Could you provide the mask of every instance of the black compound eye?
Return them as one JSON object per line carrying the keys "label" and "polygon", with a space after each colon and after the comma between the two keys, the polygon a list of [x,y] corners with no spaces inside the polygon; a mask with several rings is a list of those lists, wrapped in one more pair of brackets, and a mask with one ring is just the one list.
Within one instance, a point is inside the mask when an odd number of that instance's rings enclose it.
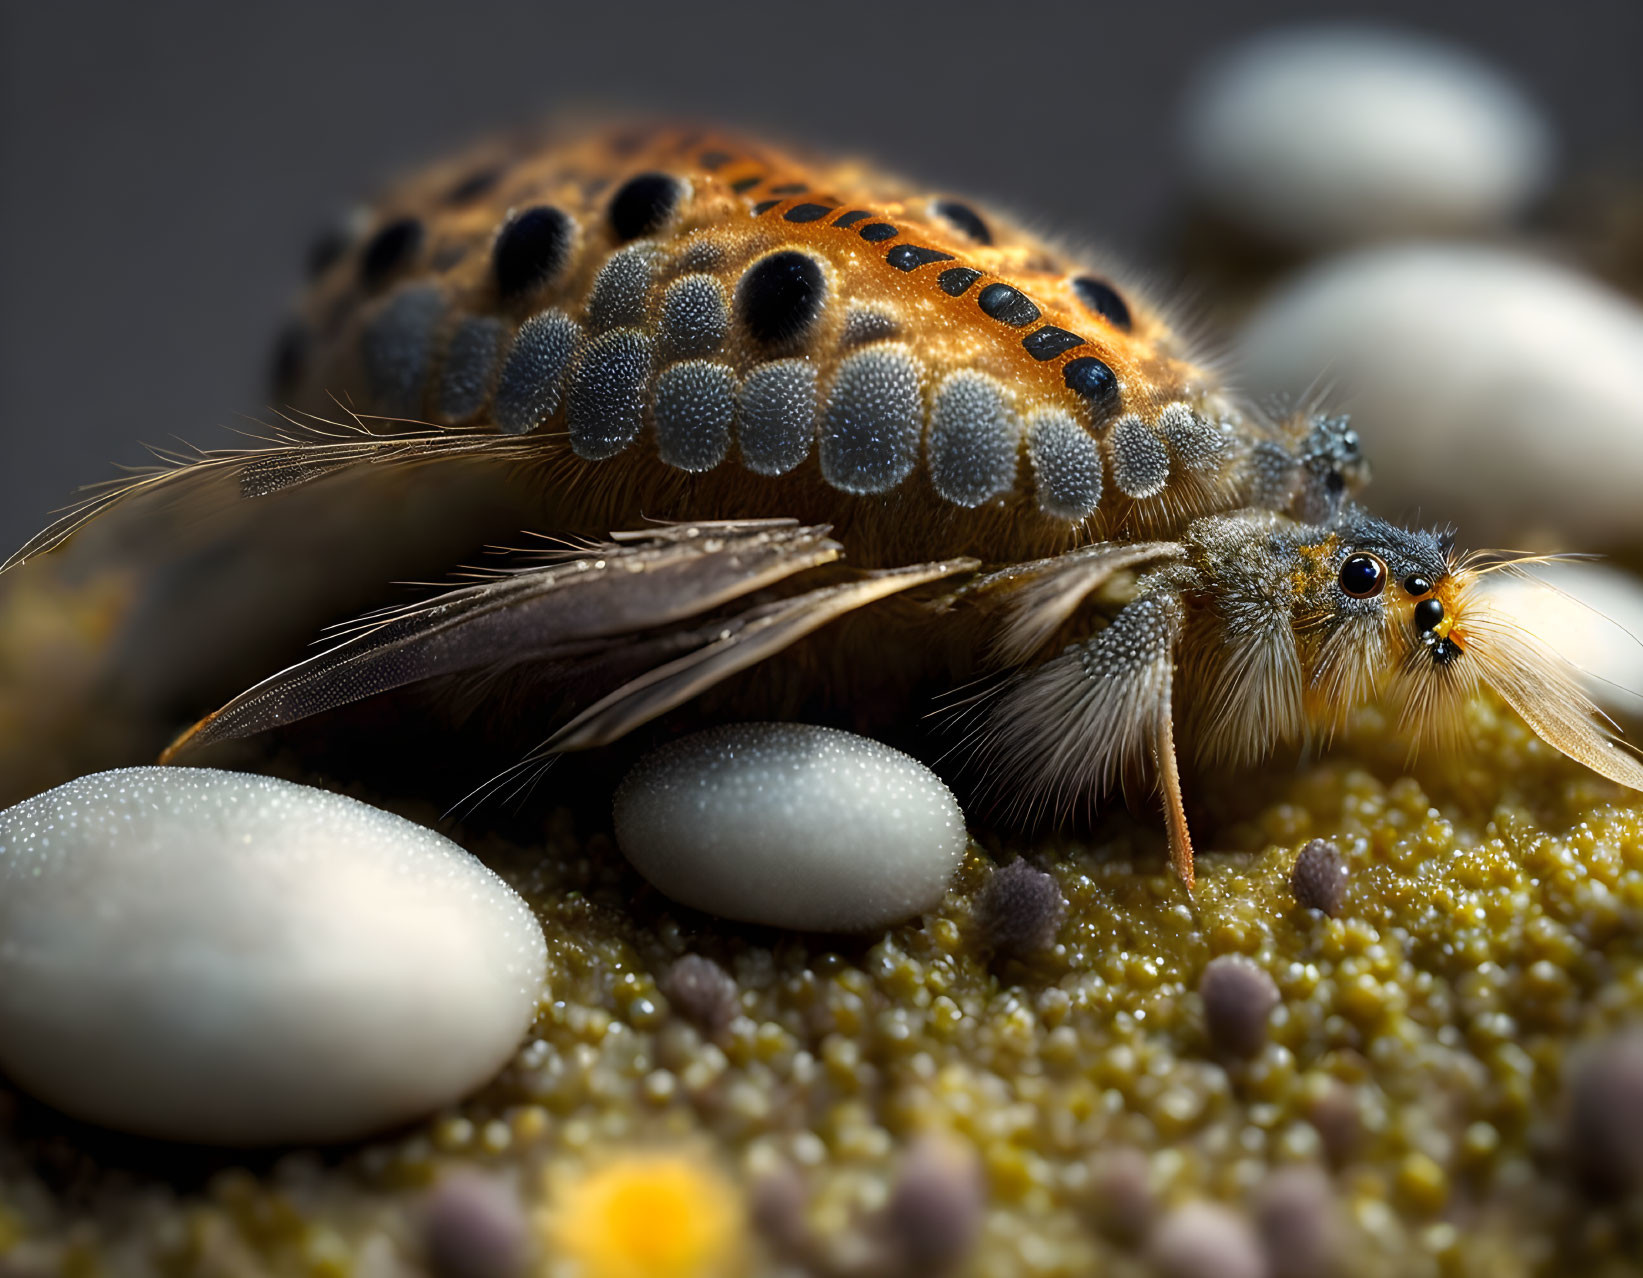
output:
{"label": "black compound eye", "polygon": [[1428,593],[1433,589],[1430,580],[1419,574],[1413,574],[1403,580],[1403,589],[1414,598]]}
{"label": "black compound eye", "polygon": [[1414,611],[1414,621],[1417,631],[1423,633],[1435,630],[1444,620],[1445,610],[1441,601],[1435,598],[1427,598],[1417,605]]}
{"label": "black compound eye", "polygon": [[1360,552],[1349,556],[1340,569],[1338,580],[1342,590],[1352,597],[1367,598],[1378,594],[1384,589],[1388,574],[1385,564],[1375,555]]}

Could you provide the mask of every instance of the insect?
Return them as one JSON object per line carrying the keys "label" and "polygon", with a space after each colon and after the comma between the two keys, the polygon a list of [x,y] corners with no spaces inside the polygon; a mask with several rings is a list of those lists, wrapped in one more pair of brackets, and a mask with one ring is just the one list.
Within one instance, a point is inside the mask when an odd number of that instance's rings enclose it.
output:
{"label": "insect", "polygon": [[1212,768],[1249,763],[1283,742],[1331,731],[1353,705],[1382,696],[1398,706],[1411,741],[1453,730],[1465,698],[1487,684],[1553,747],[1611,779],[1643,789],[1643,768],[1600,721],[1565,661],[1487,610],[1476,585],[1511,557],[1458,555],[1444,536],[1389,525],[1353,502],[1368,473],[1350,425],[1327,415],[1268,419],[1229,396],[1155,305],[1124,283],[954,198],[916,192],[856,164],[814,161],[707,130],[619,127],[511,140],[421,173],[383,195],[359,233],[316,246],[312,284],[279,360],[282,399],[321,414],[339,402],[361,415],[349,426],[296,425],[265,446],[215,452],[102,489],[24,548],[13,563],[56,546],[87,520],[141,492],[188,500],[226,481],[241,501],[277,503],[283,493],[359,467],[413,468],[432,484],[453,465],[496,464],[529,475],[543,532],[562,547],[358,622],[317,655],[270,677],[193,726],[169,753],[262,731],[434,677],[527,667],[569,707],[532,758],[600,746],[709,692],[733,707],[792,705],[817,686],[869,713],[917,713],[916,695],[996,672],[997,686],[973,708],[965,750],[999,793],[1060,809],[1141,776],[1160,790],[1174,869],[1194,881],[1179,758]]}

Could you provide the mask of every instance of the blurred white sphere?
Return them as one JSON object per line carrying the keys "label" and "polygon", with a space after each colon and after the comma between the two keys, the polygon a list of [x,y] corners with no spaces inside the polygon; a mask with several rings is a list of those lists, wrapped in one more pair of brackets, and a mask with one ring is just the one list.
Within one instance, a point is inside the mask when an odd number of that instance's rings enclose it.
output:
{"label": "blurred white sphere", "polygon": [[1368,26],[1336,25],[1281,29],[1239,44],[1207,68],[1187,102],[1183,138],[1191,179],[1201,195],[1226,217],[1272,240],[1307,249],[1399,235],[1486,229],[1508,221],[1543,188],[1553,165],[1554,142],[1548,124],[1512,82],[1468,51],[1423,37]]}
{"label": "blurred white sphere", "polygon": [[1637,541],[1643,526],[1643,308],[1575,271],[1520,254],[1478,246],[1411,244],[1361,250],[1316,265],[1278,290],[1245,324],[1236,350],[1241,379],[1251,392],[1299,395],[1322,385],[1330,405],[1350,410],[1374,473],[1366,504],[1388,516],[1458,523],[1462,544],[1519,544],[1530,535],[1567,549],[1592,549]]}

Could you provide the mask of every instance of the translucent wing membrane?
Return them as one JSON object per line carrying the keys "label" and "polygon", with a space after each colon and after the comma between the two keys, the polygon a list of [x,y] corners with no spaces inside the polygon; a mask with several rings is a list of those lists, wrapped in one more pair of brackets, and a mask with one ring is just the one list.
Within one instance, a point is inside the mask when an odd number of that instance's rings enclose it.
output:
{"label": "translucent wing membrane", "polygon": [[1576,667],[1515,621],[1484,605],[1472,604],[1467,622],[1471,645],[1468,651],[1480,668],[1481,678],[1512,708],[1539,737],[1566,756],[1609,779],[1636,790],[1643,790],[1643,760],[1616,736],[1603,715],[1581,688]]}
{"label": "translucent wing membrane", "polygon": [[703,639],[666,630],[838,558],[841,552],[824,527],[800,527],[793,521],[769,521],[753,524],[691,524],[632,535],[576,553],[557,554],[551,562],[450,591],[417,605],[374,613],[350,629],[340,643],[256,685],[190,729],[167,751],[167,760],[187,748],[248,736],[394,689],[439,676],[502,669],[530,662],[576,662],[591,668],[599,658],[621,647],[619,666],[670,659]]}

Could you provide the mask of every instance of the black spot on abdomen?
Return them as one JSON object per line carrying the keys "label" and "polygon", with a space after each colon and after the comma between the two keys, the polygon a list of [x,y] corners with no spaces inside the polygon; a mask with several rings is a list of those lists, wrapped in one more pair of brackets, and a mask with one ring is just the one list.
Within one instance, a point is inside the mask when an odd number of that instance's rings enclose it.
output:
{"label": "black spot on abdomen", "polygon": [[365,245],[360,260],[360,280],[369,288],[376,288],[386,282],[417,255],[424,240],[424,228],[419,219],[407,217],[390,222],[378,230]]}
{"label": "black spot on abdomen", "polygon": [[1022,327],[1038,319],[1040,314],[1038,307],[1020,291],[1006,284],[996,283],[983,288],[978,295],[978,304],[981,310],[990,317],[1013,327]]}
{"label": "black spot on abdomen", "polygon": [[756,341],[767,346],[784,346],[797,341],[809,330],[821,313],[826,294],[826,279],[819,264],[807,254],[792,250],[783,250],[756,261],[743,275],[736,291],[736,310],[749,335]]}
{"label": "black spot on abdomen", "polygon": [[505,300],[530,293],[553,278],[568,260],[574,231],[570,218],[561,210],[550,206],[536,206],[522,211],[503,227],[493,248],[492,268],[499,292]]}
{"label": "black spot on abdomen", "polygon": [[1132,324],[1132,318],[1127,305],[1119,294],[1106,282],[1090,276],[1080,276],[1072,280],[1072,286],[1082,303],[1090,310],[1123,331],[1130,331]]}
{"label": "black spot on abdomen", "polygon": [[684,197],[684,185],[672,176],[660,173],[644,173],[631,178],[616,191],[609,206],[610,224],[619,241],[626,241],[654,233],[667,223]]}
{"label": "black spot on abdomen", "polygon": [[989,227],[971,207],[957,200],[943,199],[935,202],[933,208],[937,214],[978,244],[991,245],[993,240]]}

